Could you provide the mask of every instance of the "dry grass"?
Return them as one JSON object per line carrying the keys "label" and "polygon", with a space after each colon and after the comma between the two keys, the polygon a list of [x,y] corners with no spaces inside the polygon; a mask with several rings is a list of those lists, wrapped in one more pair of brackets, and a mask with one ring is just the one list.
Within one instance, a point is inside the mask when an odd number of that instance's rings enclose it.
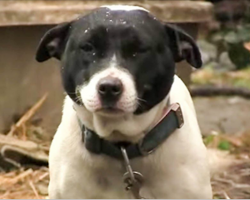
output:
{"label": "dry grass", "polygon": [[26,170],[22,169],[14,171],[7,173],[0,173],[0,199],[43,199],[47,198],[47,187],[49,182],[49,178],[48,169],[46,168],[42,168],[37,170],[28,169]]}
{"label": "dry grass", "polygon": [[214,193],[214,198],[233,199],[249,199],[250,197],[250,161],[245,160],[247,161],[239,163],[231,166],[226,170],[214,176],[212,180],[213,191]]}
{"label": "dry grass", "polygon": [[211,140],[211,135],[207,145],[211,148],[220,148],[229,153],[231,161],[231,164],[217,172],[212,178],[212,187],[213,185],[214,198],[233,199],[250,199],[250,131],[238,136],[221,134],[214,136]]}
{"label": "dry grass", "polygon": [[[212,141],[207,145],[211,147],[217,148],[220,142],[225,140],[229,141],[232,146],[230,148],[231,155],[234,155],[234,161],[231,165],[224,169],[214,175],[212,179],[212,183],[214,194],[214,198],[233,199],[250,199],[250,142],[250,137],[249,133],[238,137],[234,136],[231,137],[222,135],[215,136],[213,141]],[[16,170],[8,173],[0,173],[0,199],[44,199],[48,197],[47,188],[49,181],[49,174],[47,168],[41,168],[36,170],[28,169],[25,170],[23,169]]]}
{"label": "dry grass", "polygon": [[192,75],[191,77],[192,79],[192,83],[195,85],[207,85],[226,86],[230,86],[241,87],[250,89],[250,68],[249,68],[242,70],[236,71],[222,72],[214,71],[213,69],[207,68],[203,68],[205,69],[195,71]]}
{"label": "dry grass", "polygon": [[[48,168],[42,167],[39,169],[30,169],[32,168],[26,169],[22,168],[8,172],[0,172],[0,199],[43,199],[47,198],[48,192],[49,175]],[[50,142],[44,137],[44,133],[41,128],[32,126],[29,122],[32,117],[44,103],[47,97],[46,93],[41,99],[37,102],[26,112],[24,114],[17,123],[12,126],[8,134],[14,137],[19,140],[28,140],[36,142],[47,150]]]}

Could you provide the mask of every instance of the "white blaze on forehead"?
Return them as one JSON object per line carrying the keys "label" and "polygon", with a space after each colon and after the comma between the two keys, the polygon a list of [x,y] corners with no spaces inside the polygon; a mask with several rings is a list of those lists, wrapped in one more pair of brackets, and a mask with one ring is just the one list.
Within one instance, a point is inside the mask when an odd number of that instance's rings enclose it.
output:
{"label": "white blaze on forehead", "polygon": [[134,112],[135,109],[137,104],[137,94],[136,90],[135,83],[131,74],[126,70],[122,68],[120,68],[115,55],[110,60],[108,68],[105,69],[97,73],[90,79],[89,83],[86,84],[81,87],[80,88],[80,93],[82,101],[86,108],[90,111],[95,111],[96,109],[100,109],[101,105],[100,98],[99,100],[97,88],[98,84],[101,79],[111,77],[119,79],[122,82],[123,86],[123,91],[122,95],[120,99],[117,103],[117,107],[125,111],[126,112]]}
{"label": "white blaze on forehead", "polygon": [[138,6],[124,5],[106,5],[101,7],[105,7],[113,11],[120,11],[118,10],[123,11],[127,11],[140,10],[144,11],[149,12],[149,11],[143,8]]}

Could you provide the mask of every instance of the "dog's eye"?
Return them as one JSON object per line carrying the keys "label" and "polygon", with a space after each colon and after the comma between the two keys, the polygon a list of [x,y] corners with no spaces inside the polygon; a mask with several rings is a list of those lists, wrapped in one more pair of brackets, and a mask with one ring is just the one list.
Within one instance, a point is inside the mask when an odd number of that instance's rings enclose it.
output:
{"label": "dog's eye", "polygon": [[143,46],[143,47],[138,48],[137,51],[139,53],[145,53],[149,51],[150,49],[150,47]]}
{"label": "dog's eye", "polygon": [[123,56],[126,57],[130,57],[137,58],[138,55],[142,55],[149,52],[151,49],[151,47],[150,46],[142,45],[134,43],[127,43],[129,44],[125,44],[122,50],[123,50]]}
{"label": "dog's eye", "polygon": [[88,53],[90,53],[94,51],[95,50],[94,46],[90,43],[85,43],[87,44],[82,45],[80,48],[84,51]]}

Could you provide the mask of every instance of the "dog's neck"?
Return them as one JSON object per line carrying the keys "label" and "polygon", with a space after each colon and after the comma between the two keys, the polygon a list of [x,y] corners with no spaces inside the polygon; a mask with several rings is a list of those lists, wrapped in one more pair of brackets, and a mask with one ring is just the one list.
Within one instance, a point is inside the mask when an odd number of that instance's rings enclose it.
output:
{"label": "dog's neck", "polygon": [[169,97],[167,96],[166,98],[147,112],[140,115],[129,114],[127,115],[116,117],[105,117],[89,111],[83,106],[80,106],[74,103],[74,108],[78,117],[83,125],[89,129],[97,133],[101,138],[105,138],[106,140],[115,141],[120,141],[137,142],[154,127],[157,122],[162,116],[164,110],[167,104]]}

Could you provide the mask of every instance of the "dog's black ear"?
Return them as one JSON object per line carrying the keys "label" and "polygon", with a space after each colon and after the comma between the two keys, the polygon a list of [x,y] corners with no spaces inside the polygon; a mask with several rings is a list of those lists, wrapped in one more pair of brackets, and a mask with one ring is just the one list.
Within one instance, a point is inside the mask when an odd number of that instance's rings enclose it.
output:
{"label": "dog's black ear", "polygon": [[194,67],[199,69],[202,65],[202,61],[201,54],[197,45],[193,38],[186,33],[182,30],[173,25],[168,24],[164,24],[166,33],[168,34],[170,47],[173,53],[174,58],[176,62],[181,62],[179,61],[185,60]]}
{"label": "dog's black ear", "polygon": [[66,41],[65,41],[68,34],[69,26],[70,28],[71,23],[62,23],[51,29],[45,33],[38,46],[36,54],[36,59],[38,62],[42,62],[47,60],[51,58],[52,57],[54,57],[60,60],[61,58],[62,53],[63,53]]}

